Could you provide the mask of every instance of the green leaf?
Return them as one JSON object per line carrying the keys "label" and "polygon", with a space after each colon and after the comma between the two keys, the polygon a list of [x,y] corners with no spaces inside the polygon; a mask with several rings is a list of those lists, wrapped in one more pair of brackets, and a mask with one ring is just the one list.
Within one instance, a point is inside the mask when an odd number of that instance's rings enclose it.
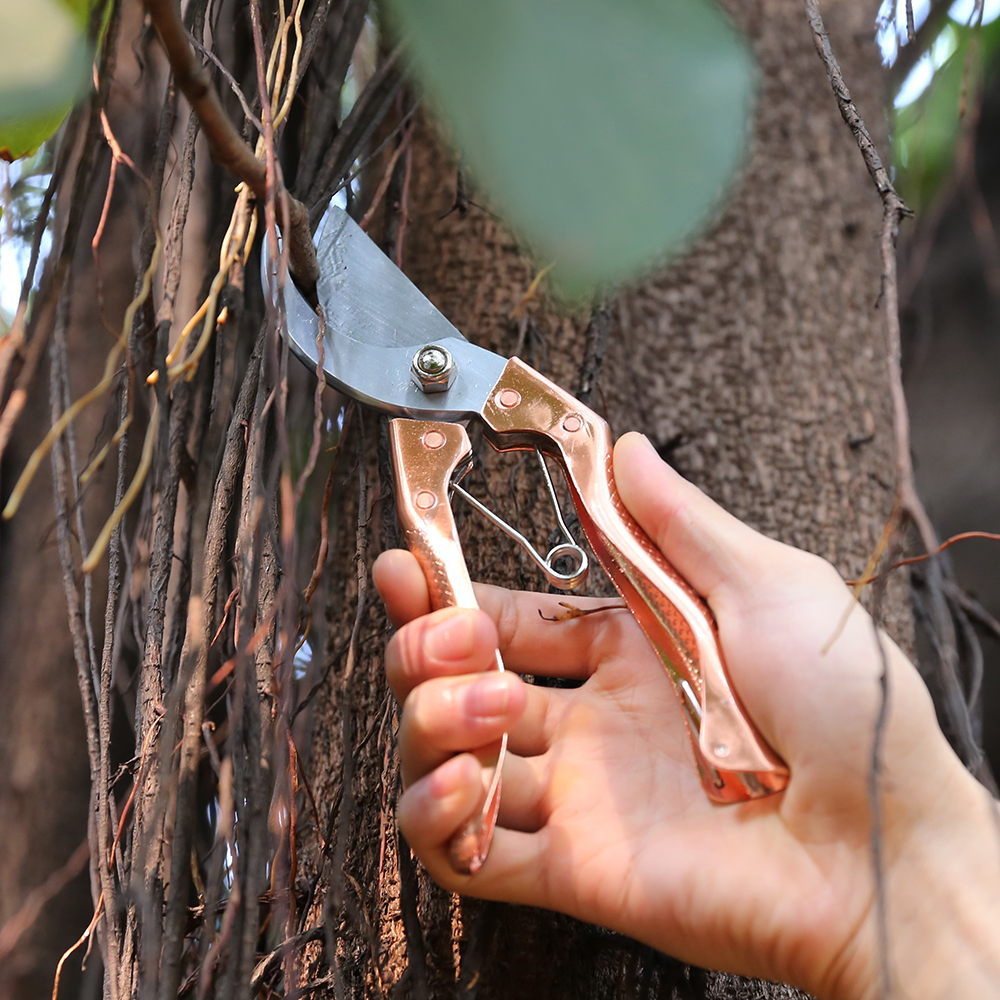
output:
{"label": "green leaf", "polygon": [[86,19],[77,2],[60,3],[55,0],[0,0],[0,159],[15,160],[31,152],[55,131],[87,83],[90,70],[90,54],[79,22]]}
{"label": "green leaf", "polygon": [[720,10],[708,0],[394,0],[391,12],[409,44],[417,73],[452,130],[454,141],[476,178],[544,263],[554,262],[553,276],[566,294],[578,296],[626,278],[675,252],[708,224],[744,158],[755,91],[753,57]]}

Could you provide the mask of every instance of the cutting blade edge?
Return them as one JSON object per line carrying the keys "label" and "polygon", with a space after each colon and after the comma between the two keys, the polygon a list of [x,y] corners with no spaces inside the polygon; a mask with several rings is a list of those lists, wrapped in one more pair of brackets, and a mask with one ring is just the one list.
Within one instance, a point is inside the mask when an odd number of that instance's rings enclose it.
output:
{"label": "cutting blade edge", "polygon": [[[327,380],[338,389],[361,402],[395,414],[431,419],[456,420],[479,414],[506,365],[506,359],[470,343],[413,284],[341,208],[330,205],[317,248],[320,271],[317,293],[326,320],[323,367]],[[285,284],[284,298],[290,347],[304,363],[315,370],[318,360],[319,319],[291,281]],[[446,392],[425,394],[411,379],[410,365],[417,350],[432,343],[446,348],[453,356],[457,370],[455,380]],[[265,244],[262,266],[265,282],[268,257]]]}

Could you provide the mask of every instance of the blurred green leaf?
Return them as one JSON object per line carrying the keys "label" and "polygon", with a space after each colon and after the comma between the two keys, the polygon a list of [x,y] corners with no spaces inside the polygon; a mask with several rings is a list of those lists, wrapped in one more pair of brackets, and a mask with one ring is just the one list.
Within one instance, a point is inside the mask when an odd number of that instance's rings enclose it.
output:
{"label": "blurred green leaf", "polygon": [[86,4],[73,0],[0,0],[0,159],[15,160],[31,152],[55,131],[86,84],[90,70],[90,56],[81,25],[87,22]]}
{"label": "blurred green leaf", "polygon": [[[947,48],[952,52],[933,72],[930,82],[916,100],[894,110],[893,155],[897,173],[895,185],[909,207],[918,213],[928,208],[953,171],[957,138],[963,125],[960,115],[963,91],[966,95],[966,103],[973,102],[980,81],[979,59],[973,59],[970,66],[968,56],[970,43],[975,36],[981,60],[987,64],[1000,47],[1000,19],[978,28],[971,27],[948,20],[939,37],[950,31],[955,42]],[[929,60],[933,53],[933,47],[924,58]]]}
{"label": "blurred green leaf", "polygon": [[746,150],[754,93],[754,65],[747,48],[718,8],[707,0],[396,0],[391,7],[423,82],[452,129],[455,143],[478,180],[545,264],[554,261],[553,276],[566,294],[578,296],[628,277],[677,250],[708,223],[732,181]]}
{"label": "blurred green leaf", "polygon": [[87,28],[91,10],[98,0],[59,0],[60,4],[71,12],[79,28],[84,32]]}

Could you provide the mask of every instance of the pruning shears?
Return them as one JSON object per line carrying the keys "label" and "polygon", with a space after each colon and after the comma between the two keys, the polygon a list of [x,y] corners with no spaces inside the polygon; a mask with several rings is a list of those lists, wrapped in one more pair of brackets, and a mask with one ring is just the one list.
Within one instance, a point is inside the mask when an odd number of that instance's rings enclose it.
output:
{"label": "pruning shears", "polygon": [[[320,358],[328,382],[353,399],[394,415],[389,425],[398,517],[408,545],[425,572],[433,607],[477,607],[451,507],[452,494],[460,493],[526,547],[551,584],[566,590],[581,584],[589,559],[566,528],[544,459],[551,458],[561,467],[590,548],[620,593],[659,658],[683,706],[701,782],[710,801],[722,804],[757,799],[785,788],[789,769],[762,738],[741,704],[728,676],[711,610],[663,556],[623,506],[612,474],[612,438],[606,421],[518,358],[507,359],[468,342],[344,211],[331,204],[316,248],[321,272],[317,288],[324,324],[291,283],[284,290],[290,348],[315,371]],[[459,482],[472,465],[472,448],[463,421],[481,420],[486,438],[496,450],[536,450],[565,540],[543,557],[518,532],[464,491]],[[484,766],[488,787],[482,810],[451,840],[451,861],[457,872],[474,873],[486,858],[498,810],[506,735]],[[504,669],[498,652],[495,668]]]}

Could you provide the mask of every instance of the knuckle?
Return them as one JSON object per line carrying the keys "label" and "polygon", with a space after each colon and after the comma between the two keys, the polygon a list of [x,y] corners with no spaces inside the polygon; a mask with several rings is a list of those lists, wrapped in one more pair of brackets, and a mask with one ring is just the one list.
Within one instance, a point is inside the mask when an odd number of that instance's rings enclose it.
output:
{"label": "knuckle", "polygon": [[392,661],[397,682],[406,690],[420,681],[423,671],[422,635],[425,630],[423,618],[401,627],[390,641],[390,647],[394,653]]}
{"label": "knuckle", "polygon": [[404,706],[404,715],[411,733],[420,739],[425,740],[437,734],[444,720],[457,715],[454,711],[454,694],[451,684],[430,681],[415,686],[406,699]]}
{"label": "knuckle", "polygon": [[503,590],[495,624],[501,649],[509,649],[512,645],[518,630],[519,614],[517,603],[509,591]]}

